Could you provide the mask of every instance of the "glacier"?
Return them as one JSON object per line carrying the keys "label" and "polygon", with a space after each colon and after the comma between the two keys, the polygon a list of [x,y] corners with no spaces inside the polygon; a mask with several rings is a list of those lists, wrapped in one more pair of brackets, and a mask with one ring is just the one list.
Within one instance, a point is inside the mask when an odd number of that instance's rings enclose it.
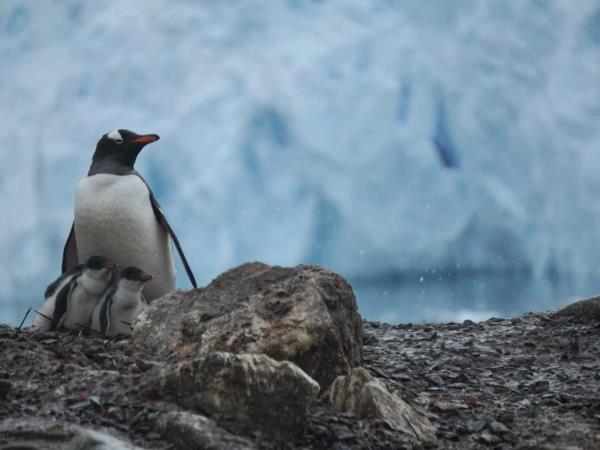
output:
{"label": "glacier", "polygon": [[413,279],[434,272],[456,277],[484,274],[526,274],[532,278],[595,277],[600,262],[600,5],[597,0],[495,0],[485,1],[350,0],[224,1],[115,0],[43,2],[32,0],[5,0],[0,3],[0,159],[1,163],[0,320],[10,320],[7,303],[19,301],[19,312],[39,301],[44,286],[58,274],[63,244],[71,225],[74,186],[85,174],[99,135],[117,127],[161,135],[161,140],[141,153],[137,166],[153,188],[182,243],[198,279],[204,283],[231,266],[253,259],[283,265],[314,262],[358,280],[397,275]]}

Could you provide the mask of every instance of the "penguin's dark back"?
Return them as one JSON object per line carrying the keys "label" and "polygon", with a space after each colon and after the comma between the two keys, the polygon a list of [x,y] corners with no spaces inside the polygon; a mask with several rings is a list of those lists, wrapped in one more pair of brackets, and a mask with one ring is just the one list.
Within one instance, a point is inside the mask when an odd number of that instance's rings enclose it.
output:
{"label": "penguin's dark back", "polygon": [[62,287],[56,296],[55,302],[55,306],[53,315],[52,320],[52,329],[58,329],[62,323],[67,312],[69,299],[73,290],[75,290],[77,286],[77,276],[75,276],[66,284]]}
{"label": "penguin's dark back", "polygon": [[59,285],[67,278],[73,275],[76,275],[81,272],[83,268],[83,264],[74,267],[70,269],[65,272],[54,281],[50,284],[47,287],[44,294],[44,297],[47,298],[54,295]]}
{"label": "penguin's dark back", "polygon": [[107,293],[103,303],[100,310],[99,315],[100,331],[104,334],[106,334],[106,331],[110,325],[110,307],[113,301],[113,298],[117,288],[113,285]]}

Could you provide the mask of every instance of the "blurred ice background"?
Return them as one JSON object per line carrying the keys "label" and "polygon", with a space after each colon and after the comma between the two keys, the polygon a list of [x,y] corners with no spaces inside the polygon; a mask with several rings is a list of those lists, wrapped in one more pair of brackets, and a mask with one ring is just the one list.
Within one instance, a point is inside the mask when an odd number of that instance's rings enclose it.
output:
{"label": "blurred ice background", "polygon": [[[85,173],[99,135],[117,127],[161,134],[161,140],[143,151],[137,165],[153,188],[185,248],[197,276],[203,284],[225,269],[249,260],[285,265],[314,262],[341,273],[352,282],[365,318],[395,322],[477,319],[556,307],[577,297],[600,292],[600,5],[599,0],[457,0],[223,1],[125,0],[0,1],[0,206],[0,322],[17,323],[28,306],[40,303],[44,286],[58,274],[62,246],[71,224],[74,186]],[[180,269],[180,286],[187,286]]]}

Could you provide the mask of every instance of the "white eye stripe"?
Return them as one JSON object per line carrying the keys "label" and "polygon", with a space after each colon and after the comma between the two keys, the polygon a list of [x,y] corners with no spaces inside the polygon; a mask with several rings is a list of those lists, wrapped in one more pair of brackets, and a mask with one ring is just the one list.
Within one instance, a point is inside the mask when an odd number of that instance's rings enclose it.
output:
{"label": "white eye stripe", "polygon": [[118,130],[114,130],[110,132],[107,135],[108,138],[118,143],[122,143],[123,141],[123,139],[119,131]]}

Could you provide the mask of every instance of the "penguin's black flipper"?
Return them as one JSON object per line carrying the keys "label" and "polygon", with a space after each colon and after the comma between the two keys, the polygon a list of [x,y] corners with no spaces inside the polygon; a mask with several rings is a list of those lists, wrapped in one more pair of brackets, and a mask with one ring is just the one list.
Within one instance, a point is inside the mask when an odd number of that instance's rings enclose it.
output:
{"label": "penguin's black flipper", "polygon": [[116,287],[112,287],[110,291],[106,295],[103,301],[99,314],[99,318],[100,330],[102,334],[106,334],[106,332],[109,328],[111,319],[110,318],[110,308],[112,304],[114,295],[116,291]]}
{"label": "penguin's black flipper", "polygon": [[180,244],[173,230],[166,219],[158,202],[154,196],[152,190],[148,187],[150,195],[150,199],[153,210],[156,218],[161,225],[163,225],[171,237],[174,243],[187,274],[193,287],[196,288],[197,284],[194,276],[186,258],[184,254]]}
{"label": "penguin's black flipper", "polygon": [[72,268],[78,265],[78,253],[76,240],[75,235],[74,226],[74,222],[73,224],[63,250],[62,269],[63,274]]}
{"label": "penguin's black flipper", "polygon": [[52,330],[59,329],[63,322],[67,311],[69,298],[73,290],[77,284],[76,280],[73,279],[65,285],[58,293],[55,300],[55,306],[52,321]]}
{"label": "penguin's black flipper", "polygon": [[44,294],[44,298],[47,298],[53,295],[60,284],[68,277],[74,275],[83,270],[83,263],[68,270],[60,275],[57,279],[47,286],[46,290]]}

